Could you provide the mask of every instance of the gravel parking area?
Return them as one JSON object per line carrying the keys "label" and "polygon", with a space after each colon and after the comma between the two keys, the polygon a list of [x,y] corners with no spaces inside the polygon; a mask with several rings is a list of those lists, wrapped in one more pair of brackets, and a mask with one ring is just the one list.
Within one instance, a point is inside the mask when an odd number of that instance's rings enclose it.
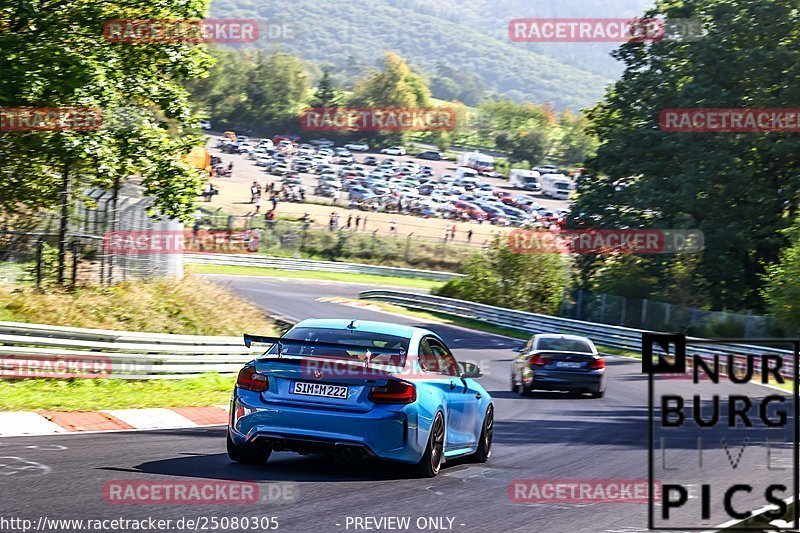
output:
{"label": "gravel parking area", "polygon": [[[411,215],[361,211],[348,209],[346,205],[347,193],[343,193],[339,202],[341,206],[334,206],[331,198],[318,197],[311,194],[317,182],[317,175],[313,173],[298,173],[307,189],[305,203],[280,202],[276,211],[277,217],[300,218],[307,212],[315,224],[326,225],[332,211],[340,214],[340,227],[344,226],[349,215],[368,217],[367,230],[406,236],[413,233],[417,237],[443,239],[446,230],[456,224],[456,241],[466,242],[468,232],[472,230],[471,244],[482,244],[497,234],[506,232],[513,228],[494,226],[487,222],[465,221],[437,218],[424,218]],[[220,208],[229,215],[243,215],[255,213],[256,208],[250,201],[250,187],[255,180],[264,188],[271,183],[280,183],[281,177],[268,173],[245,154],[222,153],[216,146],[219,135],[209,136],[207,146],[211,154],[221,157],[225,166],[232,161],[234,165],[232,177],[214,177],[212,182],[219,192],[209,204],[200,200],[200,204],[214,209]],[[455,173],[456,165],[455,161],[430,161],[409,156],[397,157],[383,155],[374,151],[353,153],[357,164],[361,163],[366,156],[373,155],[380,161],[388,157],[405,160],[412,160],[421,165],[427,165],[435,169],[435,176]],[[548,209],[565,209],[569,207],[569,201],[556,200],[539,195],[530,195],[536,198],[537,203]],[[509,188],[505,179],[481,177],[481,181],[485,181],[497,188],[519,194],[525,192]],[[262,215],[272,207],[265,197],[260,211]],[[396,232],[390,232],[392,219],[396,221]]]}

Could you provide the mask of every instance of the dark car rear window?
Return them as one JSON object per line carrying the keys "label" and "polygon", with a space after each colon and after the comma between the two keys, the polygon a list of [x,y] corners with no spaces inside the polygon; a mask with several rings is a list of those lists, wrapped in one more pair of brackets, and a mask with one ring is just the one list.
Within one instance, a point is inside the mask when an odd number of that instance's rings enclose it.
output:
{"label": "dark car rear window", "polygon": [[566,351],[592,353],[591,345],[587,341],[572,339],[548,338],[538,339],[535,349],[543,351]]}
{"label": "dark car rear window", "polygon": [[[363,331],[323,328],[295,328],[285,334],[283,338],[305,341],[309,341],[309,345],[283,345],[282,355],[293,356],[335,358],[342,359],[365,360],[368,348],[392,350],[392,353],[371,353],[371,363],[401,367],[404,366],[408,350],[409,338]],[[335,348],[314,346],[312,342],[321,342],[355,346],[364,346],[363,350],[349,348]],[[267,353],[272,354],[277,354],[277,347],[273,346]]]}

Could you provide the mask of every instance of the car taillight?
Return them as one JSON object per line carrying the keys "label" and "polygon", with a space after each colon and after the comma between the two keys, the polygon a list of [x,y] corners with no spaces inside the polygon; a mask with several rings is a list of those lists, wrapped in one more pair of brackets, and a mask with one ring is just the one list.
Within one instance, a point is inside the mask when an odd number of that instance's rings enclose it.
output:
{"label": "car taillight", "polygon": [[236,386],[243,389],[255,392],[263,392],[269,390],[269,385],[267,377],[257,372],[254,366],[249,366],[241,369],[238,375]]}
{"label": "car taillight", "polygon": [[539,355],[532,355],[529,360],[530,364],[543,366],[548,364],[548,362],[543,356]]}
{"label": "car taillight", "polygon": [[369,400],[377,404],[408,404],[416,401],[416,388],[413,384],[403,381],[393,379],[389,379],[387,385],[380,387],[373,387],[369,394]]}
{"label": "car taillight", "polygon": [[588,363],[587,368],[594,369],[601,369],[605,368],[606,365],[604,360],[600,358],[596,359],[595,359]]}

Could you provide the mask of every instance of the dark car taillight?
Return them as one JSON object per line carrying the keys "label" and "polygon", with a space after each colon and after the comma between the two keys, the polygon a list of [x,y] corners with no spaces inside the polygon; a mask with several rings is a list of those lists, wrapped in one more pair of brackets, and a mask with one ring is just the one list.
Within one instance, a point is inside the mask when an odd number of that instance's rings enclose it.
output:
{"label": "dark car taillight", "polygon": [[236,386],[243,389],[255,392],[266,392],[269,388],[269,383],[267,377],[257,372],[254,366],[249,366],[241,369],[238,375]]}
{"label": "dark car taillight", "polygon": [[536,354],[538,355],[532,355],[529,360],[529,363],[533,365],[543,366],[548,364],[548,362],[543,356]]}
{"label": "dark car taillight", "polygon": [[604,360],[600,358],[596,358],[598,359],[594,359],[588,363],[587,368],[592,369],[601,369],[605,368],[606,365]]}
{"label": "dark car taillight", "polygon": [[403,381],[393,379],[389,379],[387,385],[380,387],[373,387],[369,394],[369,400],[377,404],[409,404],[416,401],[416,388],[413,384]]}

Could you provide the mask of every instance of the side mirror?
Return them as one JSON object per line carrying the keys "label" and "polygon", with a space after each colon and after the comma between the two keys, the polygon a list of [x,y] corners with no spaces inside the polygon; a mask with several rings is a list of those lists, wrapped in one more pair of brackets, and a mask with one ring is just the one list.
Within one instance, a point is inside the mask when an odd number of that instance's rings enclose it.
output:
{"label": "side mirror", "polygon": [[483,376],[482,372],[478,366],[472,363],[466,362],[460,362],[459,364],[462,368],[462,377],[467,378],[471,378],[475,379],[479,378]]}

